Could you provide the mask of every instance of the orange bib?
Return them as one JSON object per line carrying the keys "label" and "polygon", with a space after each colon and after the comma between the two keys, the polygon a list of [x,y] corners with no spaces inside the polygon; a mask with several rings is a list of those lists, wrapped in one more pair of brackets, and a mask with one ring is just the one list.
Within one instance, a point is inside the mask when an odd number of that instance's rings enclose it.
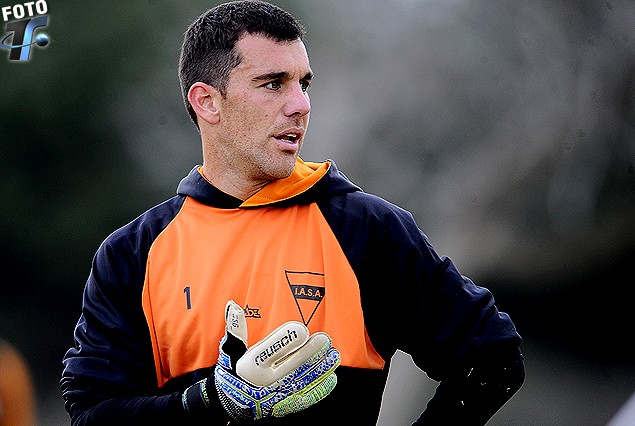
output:
{"label": "orange bib", "polygon": [[224,333],[224,310],[226,302],[231,298],[244,308],[247,318],[249,347],[283,323],[292,320],[302,321],[311,332],[326,331],[342,355],[342,366],[375,369],[383,369],[384,361],[375,350],[367,335],[364,323],[357,279],[334,235],[316,204],[284,208],[264,207],[253,209],[222,209],[206,206],[188,197],[180,212],[159,236],[150,249],[143,292],[143,308],[151,333],[158,382],[161,387],[169,380],[194,370],[215,365],[218,355],[218,344]]}

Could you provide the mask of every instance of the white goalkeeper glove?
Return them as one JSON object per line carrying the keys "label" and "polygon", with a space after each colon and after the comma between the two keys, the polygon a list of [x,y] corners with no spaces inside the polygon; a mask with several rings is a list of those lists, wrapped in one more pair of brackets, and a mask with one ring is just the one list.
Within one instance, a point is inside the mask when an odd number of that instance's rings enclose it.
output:
{"label": "white goalkeeper glove", "polygon": [[[253,346],[247,350],[247,327],[243,309],[230,299],[225,308],[226,333],[220,342],[218,362],[214,372],[214,381],[221,404],[227,413],[235,420],[255,420],[267,417],[280,417],[306,409],[327,396],[337,384],[337,378],[334,371],[340,364],[340,352],[332,346],[330,337],[325,332],[318,332],[309,337],[309,330],[301,323],[293,321],[283,324]],[[188,395],[201,395],[208,406],[206,385],[210,381],[206,379],[188,388],[183,396],[183,403],[186,410],[190,411],[188,405]],[[197,386],[196,391],[190,391]]]}

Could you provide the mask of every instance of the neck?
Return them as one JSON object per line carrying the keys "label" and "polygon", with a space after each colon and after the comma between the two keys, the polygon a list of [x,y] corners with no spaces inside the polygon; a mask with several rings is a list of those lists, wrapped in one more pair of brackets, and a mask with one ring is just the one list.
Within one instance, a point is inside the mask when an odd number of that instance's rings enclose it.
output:
{"label": "neck", "polygon": [[219,173],[220,168],[212,167],[205,163],[202,168],[203,177],[215,187],[223,192],[241,200],[245,201],[265,186],[270,181],[266,180],[257,180],[259,181],[246,180],[243,176],[236,172],[231,170],[224,170]]}
{"label": "neck", "polygon": [[269,180],[261,179],[254,179],[248,171],[244,171],[237,164],[228,165],[232,160],[231,156],[226,152],[219,149],[219,144],[216,139],[212,130],[206,122],[202,122],[201,131],[203,154],[203,165],[201,169],[203,177],[215,187],[225,193],[241,200],[245,201],[265,186]]}

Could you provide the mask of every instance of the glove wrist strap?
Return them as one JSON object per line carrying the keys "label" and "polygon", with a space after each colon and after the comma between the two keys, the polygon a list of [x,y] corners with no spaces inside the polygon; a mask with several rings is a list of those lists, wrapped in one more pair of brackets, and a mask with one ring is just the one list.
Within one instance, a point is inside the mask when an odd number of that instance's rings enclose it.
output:
{"label": "glove wrist strap", "polygon": [[202,411],[208,408],[210,403],[207,384],[208,379],[204,379],[187,388],[182,395],[182,402],[184,410],[189,414],[194,414]]}

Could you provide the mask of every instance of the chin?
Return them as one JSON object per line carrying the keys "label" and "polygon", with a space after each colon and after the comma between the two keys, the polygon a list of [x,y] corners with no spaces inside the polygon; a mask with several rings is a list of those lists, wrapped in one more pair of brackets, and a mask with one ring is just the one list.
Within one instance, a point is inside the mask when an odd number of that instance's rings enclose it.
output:
{"label": "chin", "polygon": [[279,179],[285,178],[291,175],[295,168],[296,160],[296,156],[288,157],[290,158],[286,158],[281,162],[279,163],[276,171]]}
{"label": "chin", "polygon": [[276,177],[276,179],[283,179],[288,177],[293,173],[294,169],[295,168],[291,167],[280,172]]}
{"label": "chin", "polygon": [[287,178],[292,174],[295,168],[296,160],[296,156],[286,152],[286,155],[275,157],[277,158],[270,158],[269,161],[261,163],[259,169],[261,172],[261,178],[268,180],[275,180]]}

